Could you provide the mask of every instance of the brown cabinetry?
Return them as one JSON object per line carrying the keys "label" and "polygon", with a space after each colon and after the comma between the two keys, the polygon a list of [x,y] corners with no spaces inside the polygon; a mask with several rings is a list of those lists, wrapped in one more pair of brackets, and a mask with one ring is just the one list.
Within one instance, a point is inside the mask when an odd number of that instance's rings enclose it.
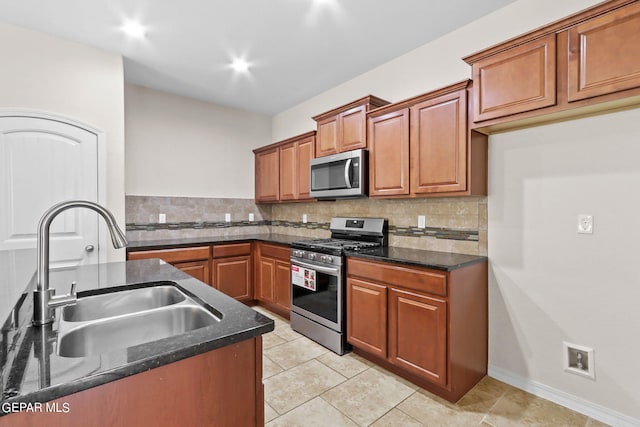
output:
{"label": "brown cabinetry", "polygon": [[468,97],[467,80],[439,90],[371,111],[368,115],[368,134],[370,154],[370,197],[417,196],[481,195],[486,194],[486,168],[487,136],[469,130],[467,121]]}
{"label": "brown cabinetry", "polygon": [[291,291],[290,270],[290,248],[286,246],[277,245],[259,242],[256,245],[256,271],[255,275],[256,279],[255,287],[256,291],[255,297],[262,305],[279,314],[288,318],[290,310]]}
{"label": "brown cabinetry", "polygon": [[259,150],[254,150],[255,156],[255,198],[256,202],[271,202],[278,201],[280,197],[279,186],[280,156],[279,147],[271,147]]}
{"label": "brown cabinetry", "polygon": [[199,280],[210,285],[211,285],[210,274],[210,252],[211,250],[209,246],[193,247],[169,249],[144,251],[138,251],[130,252],[126,255],[128,260],[159,258]]}
{"label": "brown cabinetry", "polygon": [[568,62],[568,101],[574,101],[634,88],[640,87],[640,3],[635,3],[613,12],[581,23],[569,29],[568,34],[569,51]]}
{"label": "brown cabinetry", "polygon": [[478,382],[486,374],[488,325],[487,314],[487,262],[485,261],[448,272],[399,264],[365,260],[351,257],[347,259],[347,338],[358,353],[450,401],[456,401]]}
{"label": "brown cabinetry", "polygon": [[472,67],[473,81],[473,128],[491,132],[583,116],[640,103],[640,3],[630,0],[610,0],[528,33],[464,58]]}
{"label": "brown cabinetry", "polygon": [[306,200],[310,199],[310,187],[309,162],[314,157],[315,143],[315,131],[313,131],[254,150],[255,158],[255,199],[257,203],[285,201]]}
{"label": "brown cabinetry", "polygon": [[388,102],[374,96],[370,95],[348,104],[313,117],[317,124],[317,134],[315,152],[315,156],[319,157],[351,150],[367,147],[367,137],[366,114],[369,110],[388,104]]}
{"label": "brown cabinetry", "polygon": [[251,243],[238,243],[236,244],[215,245],[212,249],[212,275],[211,282],[212,286],[224,293],[240,301],[246,302],[254,299],[253,290],[253,269]]}
{"label": "brown cabinetry", "polygon": [[472,63],[472,72],[474,84],[474,120],[479,121],[511,115],[517,113],[554,105],[556,101],[556,34],[550,34],[545,37],[528,42]]}

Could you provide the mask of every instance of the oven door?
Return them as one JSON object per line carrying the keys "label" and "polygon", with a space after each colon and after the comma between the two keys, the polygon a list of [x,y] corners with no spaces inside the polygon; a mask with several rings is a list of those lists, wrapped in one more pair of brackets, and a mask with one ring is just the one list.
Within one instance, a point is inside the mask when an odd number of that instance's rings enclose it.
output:
{"label": "oven door", "polygon": [[291,310],[297,313],[341,333],[343,326],[343,300],[344,296],[342,278],[342,266],[326,266],[299,260],[292,257],[291,262],[292,302]]}

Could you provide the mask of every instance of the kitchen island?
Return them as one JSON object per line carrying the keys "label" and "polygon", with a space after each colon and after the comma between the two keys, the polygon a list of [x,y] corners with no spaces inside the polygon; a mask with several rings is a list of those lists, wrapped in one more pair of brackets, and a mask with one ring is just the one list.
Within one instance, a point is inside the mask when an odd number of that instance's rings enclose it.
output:
{"label": "kitchen island", "polygon": [[0,426],[41,425],[54,426],[97,425],[263,425],[262,350],[261,335],[274,329],[273,321],[248,307],[159,260],[152,259],[81,267],[51,272],[51,283],[59,293],[68,292],[71,281],[77,281],[78,298],[118,290],[127,290],[145,283],[170,282],[215,314],[219,321],[215,324],[166,338],[83,357],[63,357],[59,355],[58,340],[61,309],[57,309],[55,323],[45,327],[31,327],[34,282],[30,283],[3,326],[0,344]]}

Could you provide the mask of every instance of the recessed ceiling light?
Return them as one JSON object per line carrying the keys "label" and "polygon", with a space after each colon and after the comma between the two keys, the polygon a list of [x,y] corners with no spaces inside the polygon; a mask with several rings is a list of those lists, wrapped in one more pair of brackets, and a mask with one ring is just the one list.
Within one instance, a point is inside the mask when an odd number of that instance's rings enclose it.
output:
{"label": "recessed ceiling light", "polygon": [[232,61],[231,65],[230,65],[233,70],[240,73],[244,73],[248,72],[249,68],[249,63],[245,60],[241,58],[237,58]]}
{"label": "recessed ceiling light", "polygon": [[127,21],[122,25],[121,30],[128,35],[135,38],[144,38],[146,34],[146,29],[139,22],[133,21]]}

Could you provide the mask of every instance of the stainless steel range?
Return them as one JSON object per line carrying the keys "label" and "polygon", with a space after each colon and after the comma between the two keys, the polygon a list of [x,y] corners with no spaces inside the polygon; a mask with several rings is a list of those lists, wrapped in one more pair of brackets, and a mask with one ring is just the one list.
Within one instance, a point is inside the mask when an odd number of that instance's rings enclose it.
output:
{"label": "stainless steel range", "polygon": [[291,327],[340,355],[350,350],[346,342],[346,323],[345,300],[346,296],[345,251],[355,251],[387,245],[387,220],[380,218],[341,218],[332,218],[330,226],[331,238],[325,239],[298,241],[291,244],[291,280],[292,284]]}

